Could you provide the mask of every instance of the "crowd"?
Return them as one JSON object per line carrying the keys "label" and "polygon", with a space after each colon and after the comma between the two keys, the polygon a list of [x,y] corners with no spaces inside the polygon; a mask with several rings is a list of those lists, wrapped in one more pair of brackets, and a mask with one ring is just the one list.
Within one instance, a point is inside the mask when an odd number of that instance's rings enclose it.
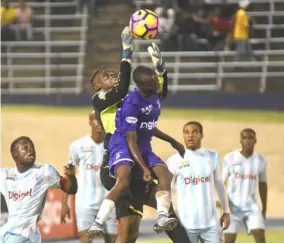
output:
{"label": "crowd", "polygon": [[215,50],[229,50],[235,47],[236,51],[236,55],[235,59],[239,60],[241,56],[247,53],[250,59],[254,60],[252,49],[249,40],[251,26],[251,22],[247,14],[247,9],[250,3],[248,0],[241,0],[237,6],[223,4],[225,5],[217,5],[207,4],[202,0],[178,0],[176,5],[168,4],[161,5],[155,8],[155,12],[159,18],[160,25],[159,32],[159,37],[162,41],[163,50],[168,51],[178,51]]}
{"label": "crowd", "polygon": [[13,7],[10,5],[9,0],[3,0],[1,8],[1,41],[20,41],[25,39],[29,40],[33,40],[32,21],[32,9],[26,5],[24,0],[20,0],[18,7]]}

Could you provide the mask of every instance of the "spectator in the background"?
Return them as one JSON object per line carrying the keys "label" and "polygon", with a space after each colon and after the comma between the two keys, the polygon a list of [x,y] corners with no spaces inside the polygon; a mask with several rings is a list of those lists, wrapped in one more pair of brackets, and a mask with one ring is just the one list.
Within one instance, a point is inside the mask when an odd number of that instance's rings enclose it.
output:
{"label": "spectator in the background", "polygon": [[97,3],[97,0],[77,0],[77,9],[76,14],[85,14],[87,13],[91,15],[96,14],[98,14],[98,11],[96,3]]}
{"label": "spectator in the background", "polygon": [[159,22],[159,33],[158,38],[160,38],[162,42],[162,49],[165,50],[170,49],[171,43],[172,38],[175,33],[175,11],[172,9],[168,9],[166,12],[165,9],[162,7],[157,7],[155,10],[156,15],[158,16]]}
{"label": "spectator in the background", "polygon": [[210,46],[209,48],[213,50],[223,50],[225,46],[228,46],[227,41],[231,33],[232,27],[232,20],[225,17],[221,15],[220,9],[215,9],[213,15],[210,19],[211,27],[211,31],[208,38],[208,42]]}
{"label": "spectator in the background", "polygon": [[1,8],[1,41],[11,41],[15,40],[15,32],[13,28],[13,24],[15,23],[16,18],[15,9],[9,6],[9,0],[5,0],[3,1],[3,5]]}
{"label": "spectator in the background", "polygon": [[32,18],[32,10],[31,8],[26,6],[24,0],[20,0],[20,7],[18,8],[16,8],[16,19],[17,23],[15,26],[16,33],[16,37],[18,41],[23,40],[22,35],[25,34],[28,40],[32,40],[33,36],[32,23],[31,24]]}
{"label": "spectator in the background", "polygon": [[252,46],[249,39],[250,27],[250,22],[249,17],[246,11],[250,3],[249,0],[241,0],[239,3],[239,8],[236,13],[234,20],[233,39],[235,46],[236,51],[234,59],[234,61],[239,61],[242,56],[246,56],[252,61],[256,60],[255,59],[253,52]]}

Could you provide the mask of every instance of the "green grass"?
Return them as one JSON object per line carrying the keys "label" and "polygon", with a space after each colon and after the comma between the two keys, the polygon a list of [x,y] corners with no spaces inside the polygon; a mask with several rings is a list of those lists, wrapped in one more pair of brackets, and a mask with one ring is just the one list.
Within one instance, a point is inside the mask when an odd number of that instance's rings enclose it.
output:
{"label": "green grass", "polygon": [[[173,117],[185,119],[190,120],[203,120],[203,119],[215,121],[246,121],[265,122],[269,122],[284,123],[284,112],[271,111],[253,110],[232,110],[210,109],[172,109],[166,108],[162,110],[162,117]],[[41,106],[31,105],[33,106],[19,105],[3,105],[2,108],[2,113],[10,113],[23,112],[32,113],[32,112],[48,114],[62,114],[69,115],[73,114],[78,115],[85,115],[91,111],[92,107],[63,107]]]}
{"label": "green grass", "polygon": [[[284,242],[284,231],[267,231],[266,234],[266,242],[273,243],[279,243]],[[167,238],[160,238],[144,239],[142,240],[138,238],[138,243],[171,243],[171,241]],[[248,235],[245,233],[240,233],[237,238],[237,242],[240,243],[254,243],[254,239],[253,237]]]}

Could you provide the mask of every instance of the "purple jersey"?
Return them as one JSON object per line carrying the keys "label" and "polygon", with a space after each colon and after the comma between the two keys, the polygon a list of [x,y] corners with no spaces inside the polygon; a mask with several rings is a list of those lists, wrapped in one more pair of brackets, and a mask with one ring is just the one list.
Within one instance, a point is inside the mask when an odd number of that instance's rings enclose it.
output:
{"label": "purple jersey", "polygon": [[117,111],[116,118],[116,129],[111,139],[110,144],[110,148],[116,145],[122,145],[128,147],[126,137],[126,131],[136,131],[137,135],[137,143],[138,147],[142,148],[146,147],[150,147],[151,142],[153,135],[160,113],[160,100],[158,95],[154,95],[150,98],[146,98],[139,94],[138,90],[134,89],[124,99],[120,109]]}

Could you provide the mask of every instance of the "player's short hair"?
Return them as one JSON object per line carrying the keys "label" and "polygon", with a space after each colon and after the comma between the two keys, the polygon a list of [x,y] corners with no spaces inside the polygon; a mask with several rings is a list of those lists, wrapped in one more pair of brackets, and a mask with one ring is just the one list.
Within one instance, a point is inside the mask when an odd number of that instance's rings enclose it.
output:
{"label": "player's short hair", "polygon": [[256,134],[255,130],[254,130],[251,128],[247,128],[243,129],[240,133],[240,135],[241,135],[246,132],[251,133],[255,136],[256,136]]}
{"label": "player's short hair", "polygon": [[29,142],[33,145],[34,145],[33,142],[29,137],[25,136],[22,136],[17,138],[11,143],[10,150],[11,155],[15,150],[16,146],[20,143],[25,142]]}
{"label": "player's short hair", "polygon": [[197,121],[190,121],[186,123],[183,127],[183,132],[185,128],[185,127],[189,125],[195,125],[199,128],[200,134],[203,134],[203,127],[201,123]]}
{"label": "player's short hair", "polygon": [[91,85],[93,81],[96,76],[102,72],[106,71],[105,67],[102,66],[100,67],[96,70],[94,72],[91,77],[90,81]]}
{"label": "player's short hair", "polygon": [[139,65],[133,72],[133,79],[137,86],[141,85],[139,84],[144,84],[148,82],[152,82],[156,77],[156,74],[153,69],[149,68],[150,67]]}

